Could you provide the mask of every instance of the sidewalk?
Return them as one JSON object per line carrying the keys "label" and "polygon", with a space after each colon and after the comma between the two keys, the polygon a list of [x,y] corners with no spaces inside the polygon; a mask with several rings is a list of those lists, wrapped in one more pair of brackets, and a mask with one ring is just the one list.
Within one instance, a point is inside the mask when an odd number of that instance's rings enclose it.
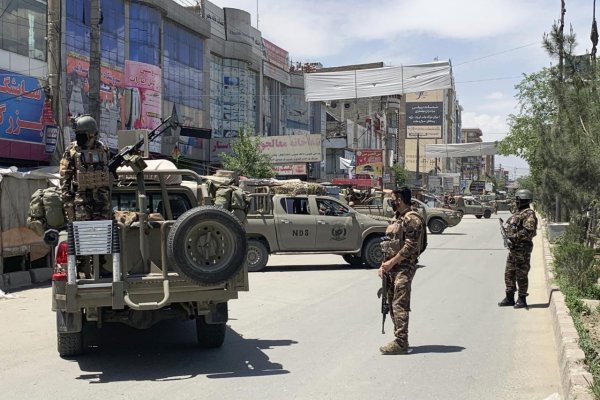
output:
{"label": "sidewalk", "polygon": [[538,215],[541,227],[542,235],[538,235],[534,240],[534,248],[541,245],[542,249],[546,288],[548,295],[550,312],[555,335],[555,340],[558,358],[559,372],[561,380],[561,397],[565,400],[593,400],[594,396],[588,388],[593,381],[592,375],[585,368],[585,355],[578,345],[579,337],[562,293],[554,282],[553,265],[553,259],[551,251],[552,246],[547,239],[546,221]]}

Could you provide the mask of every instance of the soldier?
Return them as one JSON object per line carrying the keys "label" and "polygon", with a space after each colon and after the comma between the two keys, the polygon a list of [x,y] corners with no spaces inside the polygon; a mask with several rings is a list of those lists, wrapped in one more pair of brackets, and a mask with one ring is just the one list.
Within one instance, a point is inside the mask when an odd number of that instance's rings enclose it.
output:
{"label": "soldier", "polygon": [[387,242],[388,249],[382,248],[386,254],[386,259],[378,270],[378,275],[383,279],[389,279],[390,289],[387,294],[390,306],[390,316],[394,324],[394,330],[395,340],[380,348],[381,353],[386,355],[393,354],[408,354],[408,329],[410,306],[411,285],[417,266],[424,226],[423,222],[419,215],[411,209],[411,190],[407,187],[403,187],[392,192],[392,207],[395,212],[395,218],[386,231],[389,238]]}
{"label": "soldier", "polygon": [[[506,263],[505,274],[506,295],[504,299],[497,304],[500,306],[512,306],[516,309],[527,307],[526,299],[528,287],[528,273],[530,269],[530,258],[533,247],[532,239],[536,235],[537,225],[537,219],[534,211],[529,206],[533,199],[532,192],[526,189],[521,189],[516,192],[515,199],[516,212],[507,220],[506,235],[509,241],[509,252]],[[514,295],[518,287],[518,299],[515,304]]]}
{"label": "soldier", "polygon": [[[64,213],[68,222],[80,221],[111,219],[110,177],[108,169],[109,154],[107,146],[98,140],[98,130],[96,120],[88,115],[84,115],[76,118],[73,122],[76,138],[66,149],[60,162],[60,182]],[[88,278],[90,273],[89,259],[81,263],[81,270]]]}

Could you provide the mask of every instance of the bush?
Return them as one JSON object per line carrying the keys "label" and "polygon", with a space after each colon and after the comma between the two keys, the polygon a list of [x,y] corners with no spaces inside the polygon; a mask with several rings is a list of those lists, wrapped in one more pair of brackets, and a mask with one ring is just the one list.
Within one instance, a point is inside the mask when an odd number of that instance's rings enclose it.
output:
{"label": "bush", "polygon": [[597,297],[598,291],[595,285],[600,275],[600,269],[598,263],[594,258],[595,253],[594,249],[589,248],[581,241],[582,233],[582,228],[576,225],[571,224],[564,235],[558,239],[553,251],[554,259],[554,266],[557,276],[576,291],[578,295],[588,297]]}

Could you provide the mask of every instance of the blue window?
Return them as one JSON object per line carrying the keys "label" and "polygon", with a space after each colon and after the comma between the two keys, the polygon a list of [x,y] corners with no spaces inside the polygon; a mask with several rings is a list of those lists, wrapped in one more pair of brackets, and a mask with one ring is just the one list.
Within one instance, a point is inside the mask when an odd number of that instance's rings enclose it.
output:
{"label": "blue window", "polygon": [[203,109],[203,59],[204,39],[179,26],[169,22],[165,22],[163,36],[163,73],[164,95],[165,100],[197,109]]}
{"label": "blue window", "polygon": [[[102,22],[100,26],[101,35],[100,42],[102,62],[106,63],[110,65],[120,66],[124,65],[125,54],[124,35],[125,31],[124,0],[101,0]],[[66,45],[67,51],[86,56],[89,56],[90,48],[89,28],[90,26],[90,0],[66,0],[66,12],[67,16],[66,25]]]}
{"label": "blue window", "polygon": [[155,9],[142,4],[134,3],[130,3],[129,28],[129,60],[141,62],[154,65],[160,65],[159,51],[160,41],[160,23],[161,17],[160,12]]}

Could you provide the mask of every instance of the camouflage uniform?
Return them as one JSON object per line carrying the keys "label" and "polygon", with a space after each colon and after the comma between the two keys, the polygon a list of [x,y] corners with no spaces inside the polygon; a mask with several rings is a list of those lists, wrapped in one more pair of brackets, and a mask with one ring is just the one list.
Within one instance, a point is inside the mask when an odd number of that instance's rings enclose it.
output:
{"label": "camouflage uniform", "polygon": [[505,277],[506,293],[512,295],[518,290],[518,296],[523,297],[527,296],[528,284],[528,273],[530,269],[530,258],[533,247],[532,239],[536,235],[537,225],[537,219],[534,211],[529,208],[525,208],[511,215],[507,222],[507,236],[511,243],[510,250],[507,259],[505,273]]}
{"label": "camouflage uniform", "polygon": [[403,215],[397,215],[385,232],[390,239],[390,247],[396,251],[386,255],[388,259],[399,252],[404,259],[387,273],[386,279],[390,280],[390,289],[387,294],[390,307],[390,316],[394,324],[394,333],[398,344],[403,348],[408,348],[408,330],[410,306],[411,286],[416,270],[420,247],[420,239],[423,227],[421,220],[416,214],[414,210],[407,210]]}
{"label": "camouflage uniform", "polygon": [[60,177],[63,206],[68,222],[77,221],[111,219],[111,210],[110,187],[108,164],[109,159],[108,148],[101,142],[96,140],[89,148],[83,149],[76,142],[72,142],[66,150],[60,163]]}

